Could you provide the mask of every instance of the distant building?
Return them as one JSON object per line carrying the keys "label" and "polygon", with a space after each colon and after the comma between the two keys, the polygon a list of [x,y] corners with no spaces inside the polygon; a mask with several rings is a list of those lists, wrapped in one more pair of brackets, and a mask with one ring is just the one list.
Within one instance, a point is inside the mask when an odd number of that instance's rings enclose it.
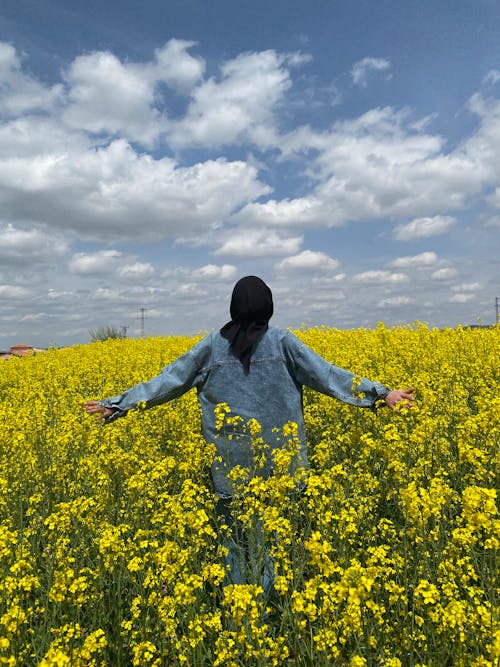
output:
{"label": "distant building", "polygon": [[34,349],[32,346],[20,343],[11,346],[10,351],[12,355],[19,357],[33,355]]}
{"label": "distant building", "polygon": [[36,353],[46,351],[45,348],[41,348],[25,344],[19,343],[12,346],[9,351],[0,350],[0,359],[8,360],[12,357],[21,357],[30,356]]}

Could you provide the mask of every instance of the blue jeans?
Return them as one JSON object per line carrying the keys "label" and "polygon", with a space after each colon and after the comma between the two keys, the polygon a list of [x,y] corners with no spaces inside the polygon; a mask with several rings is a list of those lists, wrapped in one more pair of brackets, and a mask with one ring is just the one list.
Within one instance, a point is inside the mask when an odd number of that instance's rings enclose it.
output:
{"label": "blue jeans", "polygon": [[[269,546],[266,542],[263,526],[261,520],[256,520],[253,526],[249,528],[243,526],[239,520],[234,517],[231,506],[232,498],[226,497],[218,499],[216,508],[219,532],[221,543],[228,551],[225,559],[228,569],[223,585],[236,584],[252,584],[261,586],[266,596],[272,591],[274,580],[274,563],[269,551]],[[227,525],[229,529],[221,531],[221,525]]]}

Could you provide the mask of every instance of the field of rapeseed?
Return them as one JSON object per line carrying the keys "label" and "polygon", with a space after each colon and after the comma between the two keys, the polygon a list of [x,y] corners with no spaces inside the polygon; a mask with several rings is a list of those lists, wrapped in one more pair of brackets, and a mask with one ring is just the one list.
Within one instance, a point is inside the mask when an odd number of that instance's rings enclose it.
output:
{"label": "field of rapeseed", "polygon": [[[418,407],[400,412],[359,410],[309,391],[304,396],[311,465],[306,491],[299,495],[285,471],[294,446],[293,424],[283,433],[287,443],[269,480],[250,477],[241,471],[233,508],[251,539],[253,532],[266,544],[274,561],[277,594],[266,600],[258,577],[244,585],[222,587],[224,556],[216,531],[209,467],[213,448],[201,438],[195,392],[153,410],[138,410],[108,426],[96,423],[81,411],[85,399],[108,397],[154,375],[196,341],[186,338],[111,341],[45,353],[28,359],[13,359],[0,364],[0,665],[38,667],[290,666],[407,667],[492,667],[500,662],[498,555],[500,528],[497,500],[500,427],[500,330],[430,330],[424,326],[390,329],[340,331],[322,328],[298,332],[299,336],[331,362],[389,386],[416,386]],[[256,459],[266,453],[256,431]]]}

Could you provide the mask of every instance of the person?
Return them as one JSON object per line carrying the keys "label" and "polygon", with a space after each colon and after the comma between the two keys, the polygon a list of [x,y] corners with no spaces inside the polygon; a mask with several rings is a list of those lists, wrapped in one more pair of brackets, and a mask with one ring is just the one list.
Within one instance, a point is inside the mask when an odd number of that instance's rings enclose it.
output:
{"label": "person", "polygon": [[[303,406],[303,387],[307,387],[357,407],[375,408],[378,401],[395,410],[402,404],[411,407],[414,400],[414,388],[392,390],[379,383],[363,378],[359,379],[351,372],[331,364],[302,342],[290,331],[268,325],[274,309],[271,289],[258,276],[246,276],[238,281],[233,289],[230,306],[231,319],[219,330],[210,333],[186,353],[165,367],[160,374],[146,382],[142,382],[112,398],[85,401],[85,412],[108,423],[123,416],[139,404],[151,408],[180,396],[192,388],[196,388],[202,415],[202,429],[205,439],[216,446],[216,454],[211,465],[211,472],[214,489],[220,500],[220,513],[227,517],[233,490],[230,472],[237,466],[252,467],[252,450],[251,435],[243,432],[241,425],[255,419],[261,427],[259,435],[271,450],[283,444],[280,434],[285,424],[292,422],[297,425],[299,449],[294,467],[307,469],[308,464]],[[228,558],[234,582],[242,582],[242,576],[230,551]],[[223,403],[229,411],[222,430],[217,420],[217,407]],[[273,457],[268,457],[267,463],[258,473],[264,476],[270,475]]]}

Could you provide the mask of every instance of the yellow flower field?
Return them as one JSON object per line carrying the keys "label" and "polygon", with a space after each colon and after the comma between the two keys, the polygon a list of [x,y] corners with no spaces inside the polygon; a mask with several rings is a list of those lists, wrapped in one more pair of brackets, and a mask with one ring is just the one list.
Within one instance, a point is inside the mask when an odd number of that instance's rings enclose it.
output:
{"label": "yellow flower field", "polygon": [[[384,408],[373,414],[306,390],[305,407],[311,465],[306,490],[300,494],[286,472],[294,446],[293,423],[283,433],[288,446],[277,456],[275,473],[268,481],[237,470],[238,488],[232,507],[250,536],[256,530],[274,559],[277,592],[272,601],[265,598],[257,578],[245,585],[223,587],[224,554],[217,535],[209,467],[214,448],[199,435],[200,417],[195,392],[153,410],[139,410],[105,427],[82,413],[83,400],[108,397],[154,375],[197,340],[183,337],[109,341],[0,362],[0,665],[52,667],[207,666],[492,667],[500,663],[498,478],[500,430],[500,329],[432,330],[423,325],[390,329],[381,325],[375,330],[343,331],[321,328],[296,333],[329,361],[389,386],[416,386],[417,407],[397,413]],[[266,451],[255,426],[256,468]]]}

